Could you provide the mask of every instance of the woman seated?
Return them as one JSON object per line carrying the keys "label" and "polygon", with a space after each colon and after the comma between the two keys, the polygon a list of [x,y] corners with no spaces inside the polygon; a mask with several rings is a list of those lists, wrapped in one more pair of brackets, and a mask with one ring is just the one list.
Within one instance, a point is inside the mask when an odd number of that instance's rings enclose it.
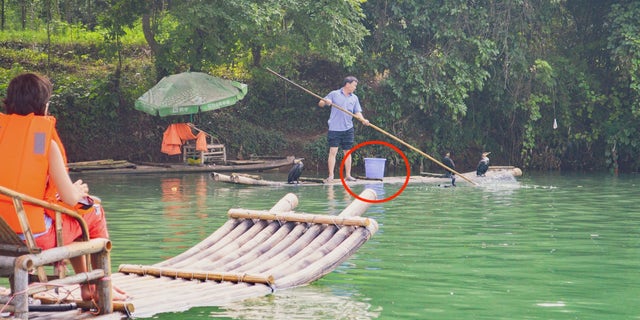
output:
{"label": "woman seated", "polygon": [[[81,212],[88,226],[90,238],[109,238],[104,211],[100,204],[89,197],[89,187],[81,180],[72,182],[67,170],[67,161],[64,147],[55,128],[56,119],[48,114],[48,109],[53,87],[51,83],[46,77],[32,73],[26,73],[13,78],[9,84],[3,104],[6,113],[0,113],[0,160],[0,185],[43,200],[65,206]],[[24,207],[37,246],[44,250],[56,247],[55,213],[25,202]],[[62,215],[63,245],[82,239],[82,228],[76,220],[66,215]],[[17,234],[22,234],[22,229],[17,219],[13,204],[7,197],[1,197],[0,202],[0,214]],[[87,272],[85,256],[70,258],[75,273]],[[82,300],[89,300],[97,298],[94,286],[81,285]],[[114,287],[113,300],[124,300],[128,297],[126,293]]]}

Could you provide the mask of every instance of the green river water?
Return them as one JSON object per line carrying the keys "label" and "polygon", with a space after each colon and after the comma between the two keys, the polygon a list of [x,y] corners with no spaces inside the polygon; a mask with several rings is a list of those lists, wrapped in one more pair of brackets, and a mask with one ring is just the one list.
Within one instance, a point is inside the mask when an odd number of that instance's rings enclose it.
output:
{"label": "green river water", "polygon": [[[640,176],[632,175],[529,173],[512,181],[500,181],[476,187],[461,183],[458,188],[445,188],[434,185],[409,185],[403,193],[392,201],[372,205],[365,215],[378,221],[380,229],[359,251],[336,270],[308,286],[280,291],[268,296],[243,301],[221,308],[195,308],[186,312],[159,314],[158,319],[222,318],[227,319],[640,319]],[[267,209],[288,192],[296,193],[300,203],[297,212],[338,214],[353,198],[340,186],[268,187],[237,186],[213,182],[207,174],[170,175],[89,175],[82,177],[90,185],[92,193],[101,197],[107,212],[114,248],[111,255],[115,271],[120,263],[152,264],[176,255],[202,240],[226,221],[228,208]],[[398,191],[399,184],[373,188],[387,197]],[[361,186],[353,189],[357,193],[363,190]]]}

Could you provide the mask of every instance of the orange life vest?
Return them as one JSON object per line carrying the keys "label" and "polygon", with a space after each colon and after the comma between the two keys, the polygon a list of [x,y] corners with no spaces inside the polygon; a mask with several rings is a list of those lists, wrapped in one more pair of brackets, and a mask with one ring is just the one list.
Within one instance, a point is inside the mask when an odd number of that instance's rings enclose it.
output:
{"label": "orange life vest", "polygon": [[[49,179],[49,156],[51,141],[56,141],[63,155],[64,163],[66,163],[66,154],[55,128],[56,118],[49,116],[38,116],[31,114],[25,116],[13,114],[9,115],[0,113],[0,185],[37,198],[49,201],[55,201],[57,190],[54,185]],[[16,233],[23,233],[12,201],[8,196],[0,195],[0,214]],[[43,208],[24,202],[24,206],[32,232],[37,233],[46,231],[44,216],[45,212]]]}

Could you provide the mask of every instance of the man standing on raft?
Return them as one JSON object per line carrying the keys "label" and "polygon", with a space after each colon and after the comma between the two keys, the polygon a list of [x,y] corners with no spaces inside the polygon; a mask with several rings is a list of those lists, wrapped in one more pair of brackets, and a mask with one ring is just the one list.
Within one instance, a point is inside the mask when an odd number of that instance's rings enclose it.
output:
{"label": "man standing on raft", "polygon": [[[327,182],[331,182],[334,178],[334,172],[338,148],[342,147],[345,156],[353,146],[355,136],[353,123],[351,115],[336,108],[332,108],[328,122],[329,127],[327,136],[329,148],[328,163],[328,175]],[[342,88],[332,91],[323,99],[318,102],[318,107],[330,106],[334,104],[352,113],[365,125],[369,126],[369,121],[364,118],[362,114],[362,109],[357,96],[353,92],[357,89],[358,79],[352,76],[349,76],[344,79]],[[345,181],[355,181],[356,179],[351,176],[351,155],[345,161]]]}
{"label": "man standing on raft", "polygon": [[[451,169],[455,170],[455,164],[451,158],[450,157],[450,152],[446,152],[446,153],[442,161],[443,164],[447,167]],[[451,182],[452,186],[456,187],[455,183],[456,177],[454,173],[451,170],[445,169],[445,177],[450,178],[451,178]]]}

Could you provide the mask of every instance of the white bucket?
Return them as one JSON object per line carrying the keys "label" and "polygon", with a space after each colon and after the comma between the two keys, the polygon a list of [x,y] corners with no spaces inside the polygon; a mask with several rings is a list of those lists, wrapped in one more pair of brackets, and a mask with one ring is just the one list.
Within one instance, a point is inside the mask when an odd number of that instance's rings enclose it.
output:
{"label": "white bucket", "polygon": [[386,158],[364,158],[365,164],[365,174],[367,178],[376,179],[381,179],[384,177],[384,173]]}

